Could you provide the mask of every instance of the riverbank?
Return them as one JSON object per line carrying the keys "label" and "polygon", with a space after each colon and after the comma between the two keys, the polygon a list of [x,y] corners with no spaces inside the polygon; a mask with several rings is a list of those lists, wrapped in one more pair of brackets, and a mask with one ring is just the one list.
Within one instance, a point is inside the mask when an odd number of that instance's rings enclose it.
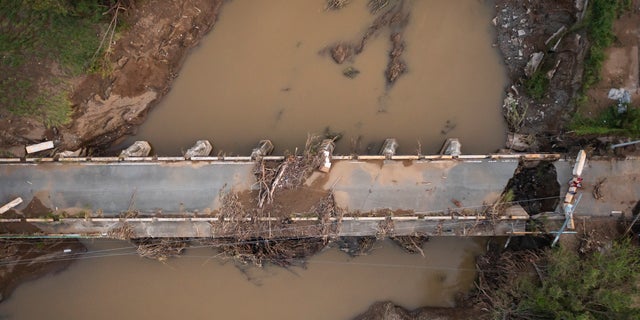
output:
{"label": "riverbank", "polygon": [[[81,148],[94,148],[101,150],[127,133],[143,121],[148,111],[167,93],[187,54],[214,25],[222,5],[222,1],[195,0],[191,1],[155,1],[133,2],[120,13],[119,23],[124,25],[111,35],[109,49],[101,59],[105,60],[91,70],[81,64],[81,72],[70,72],[52,58],[34,63],[25,62],[18,71],[22,73],[38,73],[36,85],[45,86],[52,82],[60,84],[51,89],[69,93],[65,98],[71,106],[71,116],[52,123],[48,114],[13,112],[12,100],[4,101],[0,107],[0,150],[3,155],[23,156],[25,145],[47,140],[53,140],[58,150],[75,150]],[[97,22],[92,28],[99,30],[95,39],[105,41],[106,31],[103,22]],[[12,82],[12,74],[5,75],[4,82]]]}
{"label": "riverbank", "polygon": [[[510,131],[506,147],[516,151],[566,152],[574,153],[580,148],[589,150],[595,154],[608,156],[638,154],[635,147],[619,148],[615,153],[608,147],[612,144],[629,141],[638,136],[637,128],[632,125],[637,119],[636,111],[638,103],[638,59],[637,49],[640,38],[638,28],[638,1],[536,1],[498,0],[496,4],[496,17],[493,21],[497,31],[497,45],[503,56],[511,82],[506,91],[503,113]],[[631,96],[631,102],[623,103],[630,108],[627,112],[608,112],[619,102],[605,97],[612,88],[624,88]]]}

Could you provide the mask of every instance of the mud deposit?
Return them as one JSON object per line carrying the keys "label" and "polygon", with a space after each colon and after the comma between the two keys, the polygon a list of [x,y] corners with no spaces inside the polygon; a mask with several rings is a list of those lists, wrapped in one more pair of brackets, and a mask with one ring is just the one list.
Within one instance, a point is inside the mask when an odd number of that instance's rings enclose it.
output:
{"label": "mud deposit", "polygon": [[[352,258],[336,249],[326,250],[310,259],[306,269],[296,268],[287,269],[269,266],[263,269],[249,268],[241,270],[229,261],[225,263],[215,256],[216,252],[208,248],[188,249],[185,255],[162,263],[152,260],[139,258],[128,243],[120,241],[97,241],[88,245],[88,259],[79,258],[67,271],[19,286],[11,298],[0,305],[0,315],[4,319],[178,319],[187,314],[193,319],[217,318],[228,319],[350,319],[365,311],[373,301],[390,300],[410,309],[426,305],[435,306],[452,306],[456,292],[468,290],[475,275],[474,258],[483,249],[481,243],[471,239],[434,238],[423,246],[426,256],[407,254],[389,241],[377,242],[371,255]],[[35,300],[38,307],[32,307]]]}
{"label": "mud deposit", "polygon": [[[497,49],[491,46],[495,36],[491,22],[493,8],[488,1],[402,1],[403,9],[391,12],[401,14],[407,24],[388,22],[384,27],[371,29],[389,7],[371,15],[365,1],[353,1],[340,10],[324,10],[325,1],[237,1],[226,3],[215,27],[186,61],[170,92],[150,114],[133,139],[149,140],[159,155],[179,155],[198,139],[210,139],[214,145],[214,153],[247,154],[259,139],[266,138],[274,141],[277,152],[303,147],[308,133],[322,133],[327,129],[344,134],[337,146],[338,153],[377,153],[382,140],[392,136],[399,139],[401,153],[415,153],[420,143],[423,153],[436,153],[446,137],[462,138],[465,153],[487,153],[503,146],[505,128],[501,115],[502,94],[506,78]],[[366,44],[357,55],[346,57],[339,65],[330,52],[339,43],[361,44],[365,36]],[[390,76],[394,78],[393,86],[388,85]]]}

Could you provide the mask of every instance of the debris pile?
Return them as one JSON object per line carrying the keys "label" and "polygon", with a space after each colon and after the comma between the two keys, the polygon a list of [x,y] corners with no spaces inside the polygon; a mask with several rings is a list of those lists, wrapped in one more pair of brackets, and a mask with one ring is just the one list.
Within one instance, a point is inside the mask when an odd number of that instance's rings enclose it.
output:
{"label": "debris pile", "polygon": [[124,223],[120,223],[114,227],[110,229],[107,233],[107,236],[110,238],[122,240],[129,240],[134,236],[134,232],[133,227],[129,224],[125,222]]}
{"label": "debris pile", "polygon": [[131,239],[132,243],[137,246],[137,253],[142,257],[153,259],[163,262],[172,257],[179,256],[188,245],[191,239],[179,238],[139,238],[137,239]]}

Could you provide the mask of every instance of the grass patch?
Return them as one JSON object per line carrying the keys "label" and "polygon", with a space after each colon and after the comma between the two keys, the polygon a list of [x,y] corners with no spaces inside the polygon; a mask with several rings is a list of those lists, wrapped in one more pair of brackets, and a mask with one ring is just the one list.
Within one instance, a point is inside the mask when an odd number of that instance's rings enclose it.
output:
{"label": "grass patch", "polygon": [[13,114],[21,116],[29,116],[41,118],[44,124],[48,127],[64,125],[70,122],[72,114],[72,104],[68,98],[68,91],[54,92],[39,92],[34,86],[32,82],[28,79],[7,78],[0,80],[0,92],[7,92],[0,97],[0,105],[4,105]]}
{"label": "grass patch", "polygon": [[538,100],[542,99],[547,90],[549,86],[549,80],[546,76],[545,72],[541,71],[542,70],[537,70],[530,78],[526,80],[525,85],[528,94],[534,99]]}
{"label": "grass patch", "polygon": [[630,9],[632,4],[630,0],[591,0],[584,22],[584,26],[591,42],[591,46],[585,60],[584,69],[583,87],[581,91],[585,92],[602,78],[600,76],[600,71],[606,57],[604,51],[612,44],[615,39],[615,35],[613,32],[613,25],[617,17]]}
{"label": "grass patch", "polygon": [[616,105],[612,105],[593,118],[589,118],[576,113],[570,128],[578,135],[622,135],[634,137],[640,136],[640,109],[636,107],[627,106],[627,112],[619,113]]}
{"label": "grass patch", "polygon": [[[102,33],[109,21],[109,15],[103,15],[112,1],[80,0],[26,0],[22,1],[0,1],[0,47],[0,107],[5,109],[16,115],[39,118],[49,127],[62,125],[70,122],[72,111],[65,85],[64,77],[79,75],[88,71],[94,56],[99,47]],[[60,75],[52,75],[51,64],[57,64],[62,71],[63,78],[52,78]]]}
{"label": "grass patch", "polygon": [[107,9],[100,5],[98,1],[82,0],[78,1],[62,0],[50,0],[46,1],[4,1],[0,6],[0,15],[5,17],[0,24],[0,52],[3,64],[16,67],[24,63],[24,57],[34,56],[40,58],[49,58],[55,60],[75,74],[82,72],[88,65],[90,59],[98,47],[100,38],[96,35],[105,22],[101,13]]}

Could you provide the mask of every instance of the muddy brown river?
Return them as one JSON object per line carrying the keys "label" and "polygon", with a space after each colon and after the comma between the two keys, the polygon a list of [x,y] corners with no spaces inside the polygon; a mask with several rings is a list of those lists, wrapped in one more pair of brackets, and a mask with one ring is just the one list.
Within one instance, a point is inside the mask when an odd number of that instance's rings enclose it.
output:
{"label": "muddy brown river", "polygon": [[[323,49],[338,42],[356,42],[377,17],[368,12],[366,1],[354,1],[339,11],[324,11],[324,0],[290,1],[283,0],[265,1],[235,0],[224,4],[218,23],[186,61],[169,94],[153,109],[133,140],[149,140],[159,155],[179,155],[199,139],[208,139],[214,143],[214,154],[247,155],[259,139],[272,139],[278,153],[303,147],[308,133],[322,134],[326,129],[343,134],[336,151],[343,154],[377,152],[382,141],[388,137],[396,137],[400,144],[399,153],[415,154],[420,143],[423,154],[436,154],[446,137],[461,138],[464,153],[488,153],[504,146],[505,127],[500,108],[506,78],[498,50],[492,47],[494,36],[491,22],[494,10],[489,0],[458,1],[426,0],[405,2],[405,9],[411,14],[403,36],[406,44],[402,59],[406,62],[407,72],[389,89],[384,75],[391,45],[389,28],[384,28],[370,38],[362,53],[340,65],[336,64],[329,54],[321,54]],[[353,79],[343,76],[343,69],[351,66],[361,72]]]}
{"label": "muddy brown river", "polygon": [[474,257],[483,249],[482,241],[475,239],[434,238],[423,246],[426,256],[406,254],[389,241],[377,242],[373,254],[352,258],[336,249],[327,249],[311,259],[306,269],[296,268],[289,270],[271,266],[261,269],[251,268],[242,273],[232,262],[216,258],[216,252],[209,248],[189,249],[186,255],[162,263],[138,257],[127,242],[103,240],[87,244],[94,258],[80,259],[69,268],[61,273],[21,285],[10,299],[0,304],[0,319],[345,319],[349,319],[366,310],[371,303],[378,300],[391,300],[409,308],[424,306],[452,306],[455,293],[468,290],[475,273]]}

